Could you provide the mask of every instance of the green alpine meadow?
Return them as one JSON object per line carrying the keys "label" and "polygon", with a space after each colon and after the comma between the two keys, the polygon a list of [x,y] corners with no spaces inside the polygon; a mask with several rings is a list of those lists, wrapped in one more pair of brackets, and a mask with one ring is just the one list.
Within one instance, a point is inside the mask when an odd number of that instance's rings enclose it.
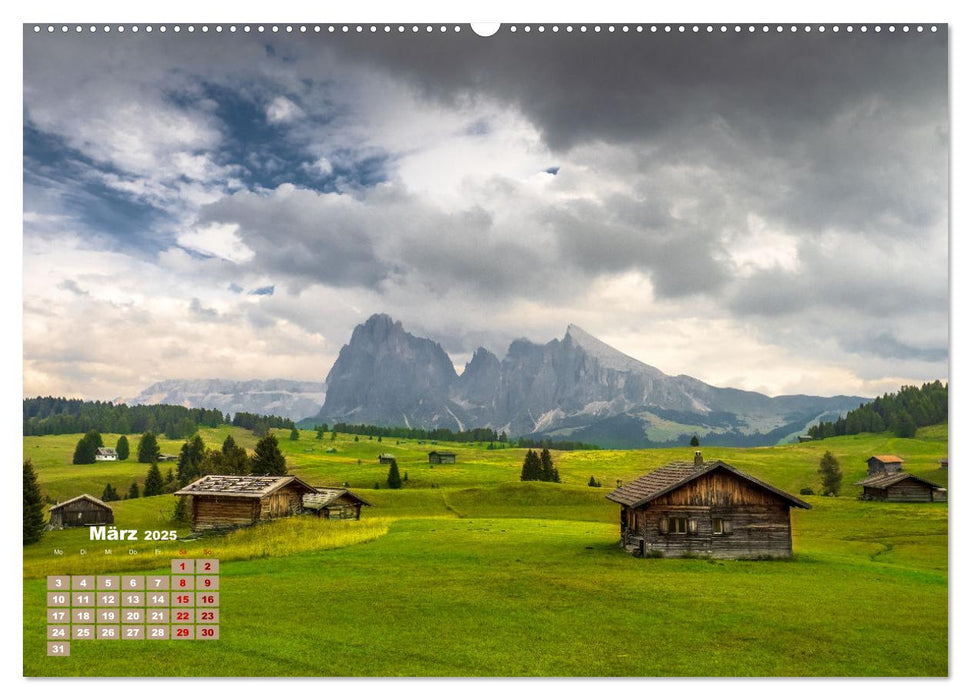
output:
{"label": "green alpine meadow", "polygon": [[[359,521],[339,521],[296,515],[221,534],[197,535],[174,517],[179,499],[170,493],[112,501],[115,527],[138,530],[138,542],[90,542],[87,527],[44,532],[41,541],[24,546],[24,675],[38,676],[948,676],[948,504],[862,501],[855,482],[865,477],[870,455],[898,454],[908,472],[946,487],[947,427],[934,424],[905,439],[888,433],[852,435],[771,447],[551,451],[561,483],[520,480],[526,450],[500,444],[429,441],[301,430],[274,430],[289,473],[313,486],[346,487],[368,502]],[[696,449],[805,500],[812,509],[792,511],[793,557],[779,560],[632,557],[620,548],[619,506],[604,497],[613,488],[673,461],[688,459]],[[45,593],[48,574],[167,573],[171,558],[208,556],[221,560],[219,641],[74,641],[69,658],[46,657]],[[150,465],[129,460],[73,465],[72,454],[82,435],[25,436],[23,446],[47,505],[85,493],[99,498],[109,482],[119,494],[143,487]],[[251,431],[226,425],[198,431],[207,449],[218,449],[229,435],[250,453],[258,441]],[[820,496],[820,460],[829,451],[844,475],[839,496]],[[378,459],[393,454],[403,487],[387,488],[388,466]],[[454,451],[456,464],[429,464],[428,451]],[[144,541],[144,532],[175,529],[178,541]],[[178,455],[183,442],[159,437],[160,452]],[[104,434],[104,445],[115,445],[119,436]],[[141,436],[126,436],[134,447]]]}

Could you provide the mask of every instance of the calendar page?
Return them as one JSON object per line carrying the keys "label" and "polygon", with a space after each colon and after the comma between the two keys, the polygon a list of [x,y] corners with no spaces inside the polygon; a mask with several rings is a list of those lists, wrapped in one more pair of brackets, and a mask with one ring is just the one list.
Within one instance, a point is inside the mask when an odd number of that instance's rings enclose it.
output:
{"label": "calendar page", "polygon": [[28,23],[23,26],[23,676],[30,677],[945,677],[949,676],[949,26],[940,23],[813,23]]}

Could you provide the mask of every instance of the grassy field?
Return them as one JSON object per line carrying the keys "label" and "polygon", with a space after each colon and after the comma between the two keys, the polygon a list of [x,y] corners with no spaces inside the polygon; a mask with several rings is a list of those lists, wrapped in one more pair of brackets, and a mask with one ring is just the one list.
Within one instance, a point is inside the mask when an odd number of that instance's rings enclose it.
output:
{"label": "grassy field", "polygon": [[[372,504],[360,522],[344,523],[295,518],[195,541],[116,547],[107,555],[80,531],[49,532],[41,543],[24,548],[24,675],[343,675],[812,676],[939,676],[948,674],[948,505],[861,503],[852,482],[864,476],[869,454],[898,453],[909,471],[946,486],[946,475],[936,463],[948,450],[944,426],[921,429],[914,440],[874,434],[770,448],[702,448],[707,459],[720,459],[788,491],[819,487],[815,467],[827,448],[841,460],[844,491],[839,498],[805,497],[814,509],[793,511],[795,557],[791,560],[738,562],[697,559],[635,559],[619,550],[618,507],[603,497],[618,480],[627,481],[669,461],[690,458],[692,449],[553,453],[563,484],[522,483],[517,480],[524,449],[487,450],[485,445],[430,443],[340,435],[333,441],[304,430],[298,442],[279,435],[291,472],[316,485],[347,484]],[[69,658],[48,659],[45,654],[45,574],[163,570],[180,549],[195,557],[207,552],[222,559],[221,638],[216,642],[75,642]],[[142,484],[147,466],[131,462],[71,466],[76,436],[24,437],[24,452],[36,465],[43,493],[58,501],[85,491],[98,496],[108,480],[123,494],[133,479]],[[142,529],[171,529],[172,495],[114,503],[117,525]],[[392,452],[409,479],[404,490],[372,489],[388,472],[376,459],[380,452]],[[202,431],[204,441],[215,448],[230,431],[249,450],[256,442],[250,433],[229,427]],[[427,465],[427,451],[437,448],[458,452],[456,465]],[[177,453],[181,443],[162,441],[162,452]],[[604,483],[601,489],[585,486],[591,474]]]}

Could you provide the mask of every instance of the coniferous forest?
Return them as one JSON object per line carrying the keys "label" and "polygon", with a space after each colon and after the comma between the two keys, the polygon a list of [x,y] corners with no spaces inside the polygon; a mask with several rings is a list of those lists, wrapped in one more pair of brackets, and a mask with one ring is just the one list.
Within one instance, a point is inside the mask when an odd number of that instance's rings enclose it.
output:
{"label": "coniferous forest", "polygon": [[832,422],[822,422],[811,427],[807,433],[815,439],[869,432],[879,432],[890,431],[899,437],[914,437],[917,428],[946,422],[948,418],[948,386],[937,380],[920,386],[903,386],[898,393],[886,394],[847,413],[845,417]]}

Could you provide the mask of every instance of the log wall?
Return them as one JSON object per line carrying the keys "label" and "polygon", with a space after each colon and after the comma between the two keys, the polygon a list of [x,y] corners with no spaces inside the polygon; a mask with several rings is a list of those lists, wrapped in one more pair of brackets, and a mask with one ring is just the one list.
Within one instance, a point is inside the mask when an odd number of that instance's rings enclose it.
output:
{"label": "log wall", "polygon": [[86,500],[80,500],[51,511],[49,527],[58,529],[69,527],[85,527],[91,525],[114,524],[113,511]]}
{"label": "log wall", "polygon": [[[674,556],[693,555],[732,559],[770,557],[788,557],[792,554],[789,506],[778,502],[770,505],[716,506],[686,506],[653,504],[634,510],[625,508],[622,536],[622,544],[627,551],[638,556]],[[662,521],[671,518],[685,518],[689,520],[688,533],[664,532]],[[725,534],[714,534],[713,521],[717,518],[727,522]]]}
{"label": "log wall", "polygon": [[199,530],[242,526],[254,523],[259,517],[259,500],[255,498],[224,496],[200,495],[191,497],[192,505],[192,530]]}

